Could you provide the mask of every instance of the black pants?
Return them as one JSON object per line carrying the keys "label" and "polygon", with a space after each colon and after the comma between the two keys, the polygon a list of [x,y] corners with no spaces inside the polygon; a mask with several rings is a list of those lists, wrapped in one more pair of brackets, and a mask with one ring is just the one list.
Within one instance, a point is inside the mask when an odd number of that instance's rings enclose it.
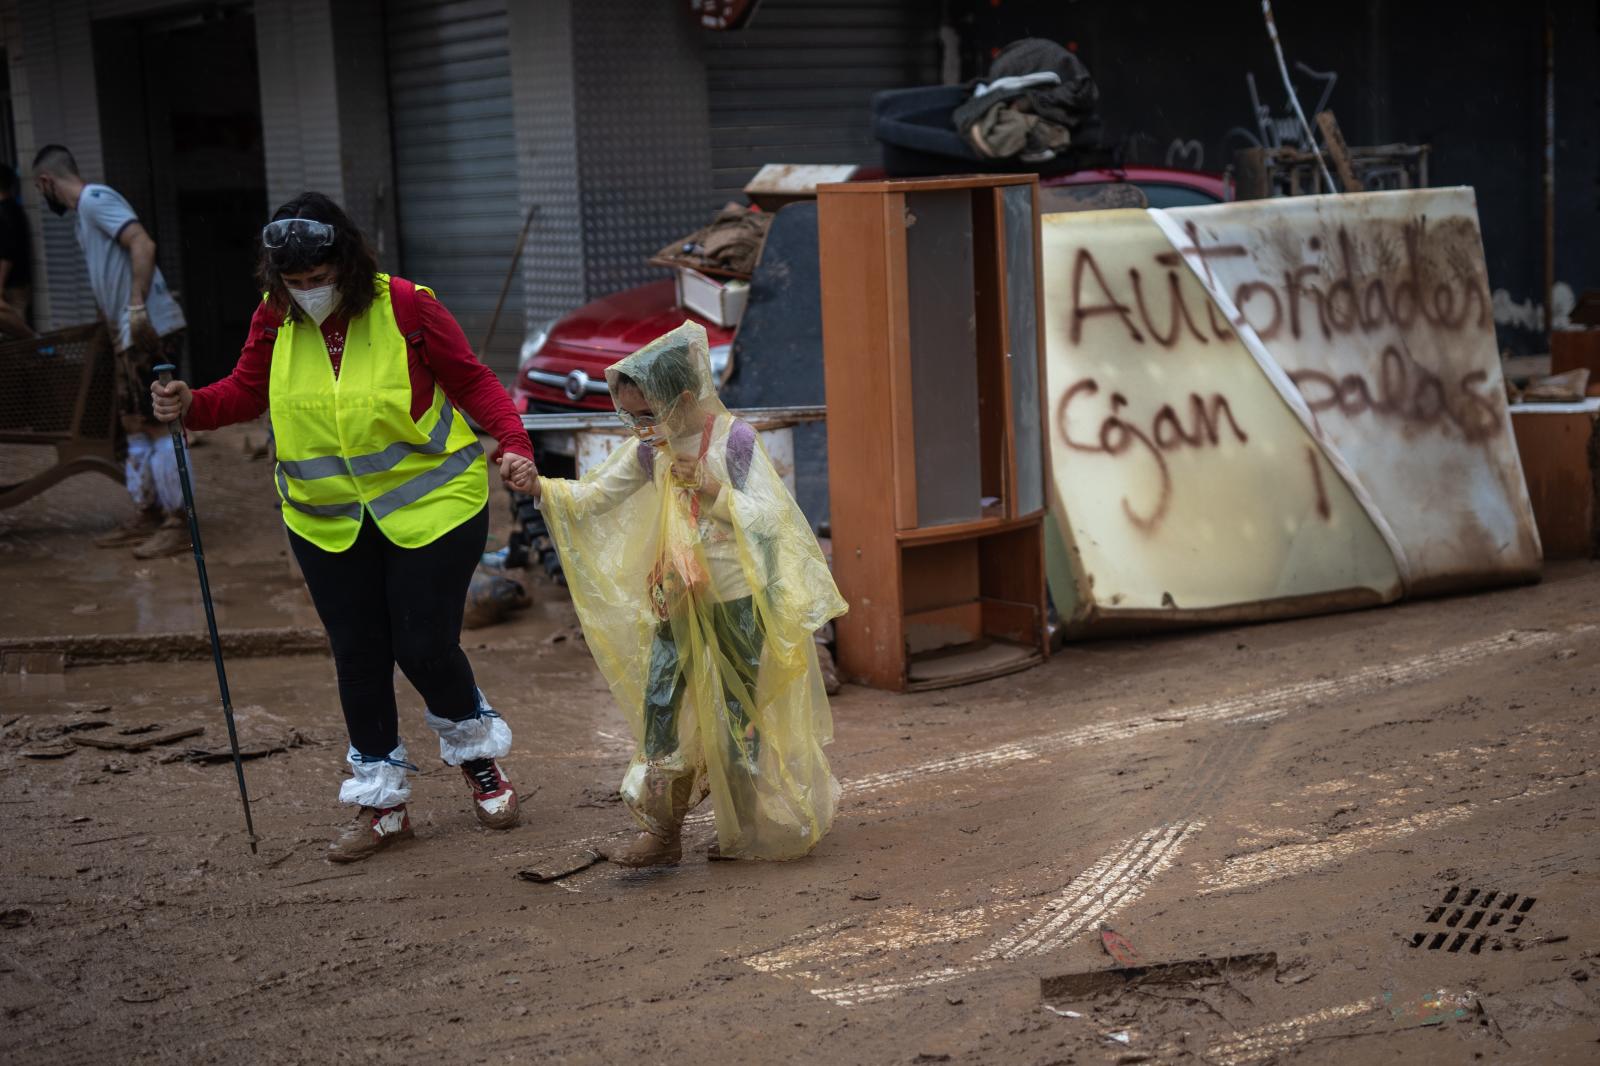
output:
{"label": "black pants", "polygon": [[362,755],[382,758],[398,745],[398,721],[392,672],[397,663],[435,716],[455,720],[470,718],[477,712],[476,684],[470,664],[459,643],[468,586],[485,546],[488,529],[488,508],[425,547],[407,550],[388,541],[368,514],[354,544],[343,552],[328,552],[290,531],[289,539],[332,647],[341,701],[351,745]]}

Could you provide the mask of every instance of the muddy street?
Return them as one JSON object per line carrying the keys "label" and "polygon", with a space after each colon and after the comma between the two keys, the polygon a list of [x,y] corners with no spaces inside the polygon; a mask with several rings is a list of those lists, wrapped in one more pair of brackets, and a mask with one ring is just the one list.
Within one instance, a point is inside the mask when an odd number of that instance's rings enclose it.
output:
{"label": "muddy street", "polygon": [[[845,788],[835,828],[810,858],[790,864],[708,863],[709,811],[693,819],[680,866],[636,873],[602,862],[541,884],[520,875],[582,867],[586,850],[629,830],[615,791],[632,745],[559,587],[536,578],[532,610],[464,637],[482,688],[516,731],[508,767],[524,795],[523,825],[497,834],[475,824],[458,773],[440,764],[415,694],[402,684],[402,730],[421,768],[410,809],[418,838],[352,867],[330,865],[322,852],[347,815],[335,802],[345,752],[331,663],[325,655],[237,658],[228,668],[248,762],[260,855],[246,847],[231,766],[207,755],[226,746],[211,664],[202,660],[70,666],[62,674],[5,678],[0,698],[0,1057],[9,1062],[569,1062],[1108,1063],[1593,1062],[1600,1053],[1600,719],[1600,567],[1563,563],[1536,586],[1281,624],[1077,645],[1029,673],[946,691],[898,697],[850,686],[834,701],[833,768]],[[113,488],[82,477],[0,517],[1,637],[197,631],[202,625],[187,556],[134,565],[87,542],[121,515],[87,505]],[[287,565],[260,464],[231,431],[195,450],[210,559],[226,629],[316,625]],[[196,727],[204,733],[137,751],[128,739]],[[122,738],[122,749],[76,743],[88,736]],[[1144,977],[1114,976],[1112,951]]]}

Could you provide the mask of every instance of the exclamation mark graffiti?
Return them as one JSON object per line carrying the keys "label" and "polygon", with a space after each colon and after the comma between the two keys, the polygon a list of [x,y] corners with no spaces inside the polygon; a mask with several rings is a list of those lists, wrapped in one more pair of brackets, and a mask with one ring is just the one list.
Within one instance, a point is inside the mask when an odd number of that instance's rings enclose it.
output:
{"label": "exclamation mark graffiti", "polygon": [[1306,452],[1311,471],[1312,480],[1315,488],[1317,512],[1324,521],[1331,521],[1331,507],[1327,497],[1317,450],[1308,446]]}

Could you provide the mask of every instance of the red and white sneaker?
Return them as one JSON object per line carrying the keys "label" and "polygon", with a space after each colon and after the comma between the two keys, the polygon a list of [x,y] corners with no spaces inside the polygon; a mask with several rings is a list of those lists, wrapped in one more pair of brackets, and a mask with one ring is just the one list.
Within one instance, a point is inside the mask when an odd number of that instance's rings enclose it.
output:
{"label": "red and white sneaker", "polygon": [[461,765],[462,772],[472,790],[476,817],[481,824],[490,829],[508,829],[518,824],[520,816],[516,793],[511,783],[494,759],[480,759],[466,762]]}
{"label": "red and white sneaker", "polygon": [[405,805],[381,809],[363,806],[352,824],[343,831],[329,846],[328,860],[338,863],[348,863],[362,860],[391,845],[404,840],[412,839],[414,835]]}

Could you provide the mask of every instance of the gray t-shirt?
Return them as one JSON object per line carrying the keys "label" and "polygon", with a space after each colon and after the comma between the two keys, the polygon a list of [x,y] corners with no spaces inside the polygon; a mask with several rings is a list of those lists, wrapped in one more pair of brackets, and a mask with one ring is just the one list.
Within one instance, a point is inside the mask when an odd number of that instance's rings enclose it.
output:
{"label": "gray t-shirt", "polygon": [[[86,259],[91,287],[103,316],[114,331],[118,350],[130,346],[130,332],[127,308],[131,298],[132,272],[130,254],[117,240],[127,225],[139,221],[130,204],[113,189],[101,184],[87,184],[77,204],[76,235]],[[146,303],[151,323],[158,334],[165,336],[186,326],[184,315],[168,289],[158,266],[154,272]]]}

